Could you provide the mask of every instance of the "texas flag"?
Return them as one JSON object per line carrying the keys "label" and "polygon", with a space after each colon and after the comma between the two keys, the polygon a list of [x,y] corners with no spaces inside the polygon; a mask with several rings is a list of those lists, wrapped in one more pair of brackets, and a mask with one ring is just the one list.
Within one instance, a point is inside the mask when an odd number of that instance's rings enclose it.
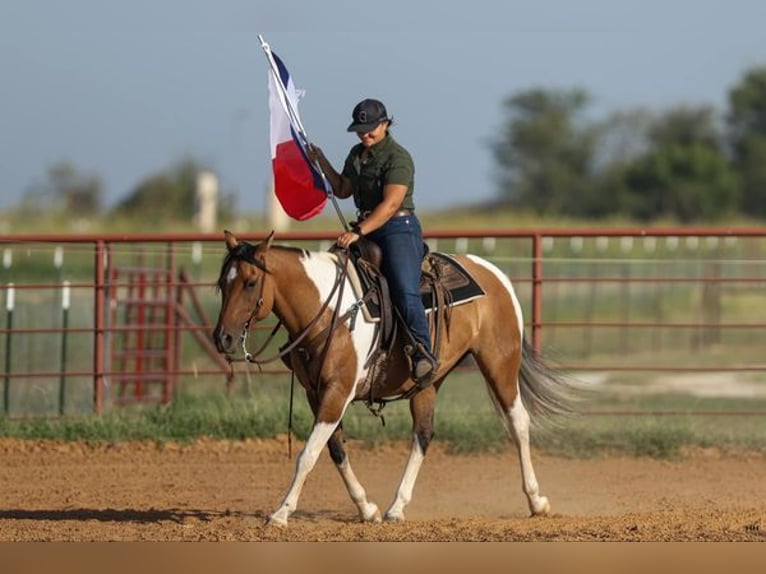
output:
{"label": "texas flag", "polygon": [[321,212],[327,200],[327,193],[324,188],[322,176],[308,159],[305,137],[298,112],[298,102],[302,94],[297,91],[286,68],[277,55],[270,52],[277,69],[269,72],[270,141],[275,193],[284,211],[291,217],[298,220],[306,220]]}

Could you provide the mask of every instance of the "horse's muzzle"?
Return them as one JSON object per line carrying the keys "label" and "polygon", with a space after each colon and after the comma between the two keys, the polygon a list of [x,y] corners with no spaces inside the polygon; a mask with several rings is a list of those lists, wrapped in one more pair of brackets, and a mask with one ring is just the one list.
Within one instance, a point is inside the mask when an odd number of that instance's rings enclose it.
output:
{"label": "horse's muzzle", "polygon": [[222,327],[219,324],[213,332],[213,339],[217,349],[220,353],[229,354],[233,353],[236,339]]}

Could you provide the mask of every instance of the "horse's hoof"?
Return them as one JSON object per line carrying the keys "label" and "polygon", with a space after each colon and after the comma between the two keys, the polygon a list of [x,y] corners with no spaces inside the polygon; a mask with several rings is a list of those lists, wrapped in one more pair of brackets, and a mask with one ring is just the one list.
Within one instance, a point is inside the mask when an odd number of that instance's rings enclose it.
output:
{"label": "horse's hoof", "polygon": [[400,523],[405,522],[405,517],[403,513],[393,513],[389,511],[385,514],[384,519],[387,522],[396,523]]}
{"label": "horse's hoof", "polygon": [[273,513],[266,521],[266,526],[269,527],[287,528],[288,522],[286,517],[282,516],[278,513]]}
{"label": "horse's hoof", "polygon": [[544,516],[549,514],[551,507],[548,499],[544,496],[540,496],[534,501],[530,503],[530,508],[532,516]]}
{"label": "horse's hoof", "polygon": [[378,508],[376,504],[370,504],[366,510],[361,516],[362,521],[364,522],[381,523],[382,521],[380,510]]}

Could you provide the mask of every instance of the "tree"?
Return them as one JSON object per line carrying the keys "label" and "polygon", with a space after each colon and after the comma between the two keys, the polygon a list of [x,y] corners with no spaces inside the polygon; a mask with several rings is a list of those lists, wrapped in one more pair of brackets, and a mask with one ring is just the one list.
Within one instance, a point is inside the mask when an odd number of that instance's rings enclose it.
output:
{"label": "tree", "polygon": [[593,217],[601,217],[613,215],[631,216],[632,210],[630,191],[626,184],[626,173],[630,166],[639,158],[645,155],[651,147],[649,133],[655,119],[652,112],[642,109],[619,111],[612,114],[605,120],[597,124],[595,129],[597,134],[594,156],[593,185],[587,200],[589,215]]}
{"label": "tree", "polygon": [[499,168],[498,180],[501,196],[514,205],[531,207],[539,213],[566,213],[574,215],[584,215],[586,211],[582,199],[590,187],[590,174],[594,151],[595,133],[589,126],[582,126],[579,117],[590,99],[583,90],[555,90],[533,89],[514,95],[503,104],[509,116],[507,127],[498,140],[492,143],[491,147]]}
{"label": "tree", "polygon": [[595,149],[594,163],[597,171],[606,170],[615,165],[625,165],[647,152],[651,144],[649,135],[656,116],[650,110],[640,108],[631,110],[619,110],[613,113],[605,120],[597,124],[597,141]]}
{"label": "tree", "polygon": [[49,170],[49,177],[55,194],[63,204],[68,213],[78,216],[91,216],[100,213],[102,205],[102,185],[100,179],[96,176],[87,176],[80,174],[71,163],[62,162],[54,165]]}
{"label": "tree", "polygon": [[189,221],[193,218],[196,207],[196,182],[197,174],[204,168],[194,160],[186,159],[168,171],[150,176],[141,182],[132,193],[115,207],[115,214],[136,218],[150,217],[152,221]]}
{"label": "tree", "polygon": [[46,181],[27,190],[22,205],[22,209],[50,209],[65,211],[67,215],[77,217],[89,217],[100,214],[102,208],[103,186],[100,178],[95,175],[85,175],[72,163],[68,161],[59,161],[48,168]]}
{"label": "tree", "polygon": [[729,110],[727,118],[729,143],[734,166],[739,175],[743,211],[748,214],[766,217],[766,67],[752,69],[746,73],[742,81],[729,92]]}
{"label": "tree", "polygon": [[684,222],[719,219],[735,212],[739,202],[735,178],[723,149],[722,136],[715,124],[713,110],[708,107],[689,108],[681,106],[665,112],[649,128],[650,147],[644,155],[636,159],[625,171],[625,185],[631,214],[645,220],[661,217],[675,217]]}

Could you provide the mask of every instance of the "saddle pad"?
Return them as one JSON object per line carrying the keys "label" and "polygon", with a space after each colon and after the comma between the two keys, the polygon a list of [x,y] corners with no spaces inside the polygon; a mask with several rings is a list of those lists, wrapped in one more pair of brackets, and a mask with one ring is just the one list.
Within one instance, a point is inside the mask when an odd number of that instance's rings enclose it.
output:
{"label": "saddle pad", "polygon": [[[422,269],[425,273],[436,275],[444,286],[448,289],[451,295],[450,307],[466,303],[481,296],[486,295],[484,291],[470,274],[453,256],[437,252],[430,252],[423,261]],[[431,312],[434,304],[434,299],[430,284],[423,278],[420,285],[421,297],[427,313]],[[349,264],[349,271],[348,276],[357,300],[363,297],[363,288],[354,264]],[[367,321],[377,321],[380,317],[380,304],[374,299],[363,306],[362,310]]]}
{"label": "saddle pad", "polygon": [[[436,274],[442,284],[450,293],[451,297],[450,308],[465,303],[485,295],[484,291],[467,270],[453,256],[438,252],[428,253],[423,263],[423,269],[426,273],[430,272]],[[427,312],[431,311],[434,305],[433,294],[428,283],[422,278],[420,288],[422,300]]]}

